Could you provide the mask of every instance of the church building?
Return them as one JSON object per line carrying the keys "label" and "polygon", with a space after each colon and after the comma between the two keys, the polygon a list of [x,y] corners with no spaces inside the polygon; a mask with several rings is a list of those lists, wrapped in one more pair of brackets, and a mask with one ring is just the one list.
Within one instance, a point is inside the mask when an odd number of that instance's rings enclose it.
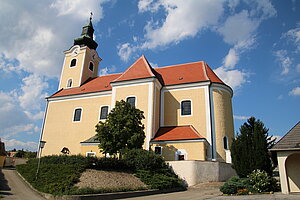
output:
{"label": "church building", "polygon": [[60,79],[58,91],[46,99],[47,104],[40,141],[46,142],[42,152],[42,156],[60,154],[62,150],[68,149],[71,154],[80,154],[88,156],[104,156],[98,148],[99,142],[95,137],[95,127],[99,120],[106,120],[108,114],[114,107],[116,101],[124,100],[144,112],[145,119],[142,121],[145,127],[144,131],[146,136],[144,145],[144,149],[160,154],[168,161],[183,160],[199,160],[208,161],[231,162],[230,147],[234,134],[232,104],[233,90],[222,81],[204,61],[195,62],[163,67],[152,68],[144,55],[139,58],[122,73],[98,76],[101,59],[96,50],[98,45],[93,39],[94,30],[91,20],[82,29],[82,35],[75,39],[72,47],[64,52],[65,56]]}

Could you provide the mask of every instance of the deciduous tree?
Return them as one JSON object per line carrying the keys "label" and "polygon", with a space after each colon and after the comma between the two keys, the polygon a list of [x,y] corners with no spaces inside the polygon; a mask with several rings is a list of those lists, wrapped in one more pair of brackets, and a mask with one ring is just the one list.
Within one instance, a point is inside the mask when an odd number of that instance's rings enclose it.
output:
{"label": "deciduous tree", "polygon": [[140,110],[126,102],[122,100],[116,102],[115,106],[108,115],[107,120],[104,122],[100,121],[96,126],[96,130],[97,134],[96,135],[100,142],[99,148],[102,152],[112,154],[120,153],[121,150],[126,149],[134,149],[141,148],[144,143],[145,135],[144,130],[144,126],[142,123],[142,119],[144,119],[143,111]]}

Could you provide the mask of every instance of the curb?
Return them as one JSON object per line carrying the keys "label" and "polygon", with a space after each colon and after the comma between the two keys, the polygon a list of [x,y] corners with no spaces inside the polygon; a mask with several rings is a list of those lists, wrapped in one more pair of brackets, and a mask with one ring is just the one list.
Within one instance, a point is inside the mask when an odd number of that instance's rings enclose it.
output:
{"label": "curb", "polygon": [[101,194],[81,195],[64,195],[60,197],[55,197],[51,195],[50,194],[51,197],[46,199],[55,200],[103,200],[116,199],[120,199],[129,198],[146,196],[158,194],[168,193],[175,192],[186,191],[186,189],[178,188],[173,188],[175,189],[163,190],[153,190],[139,191],[127,192],[109,193]]}

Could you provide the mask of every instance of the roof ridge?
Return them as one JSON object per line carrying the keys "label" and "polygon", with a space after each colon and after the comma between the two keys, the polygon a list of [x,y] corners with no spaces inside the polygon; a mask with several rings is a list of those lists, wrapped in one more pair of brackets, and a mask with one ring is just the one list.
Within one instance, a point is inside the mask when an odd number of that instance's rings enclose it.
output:
{"label": "roof ridge", "polygon": [[200,137],[204,137],[192,126],[194,125],[189,125],[194,132]]}
{"label": "roof ridge", "polygon": [[134,67],[137,63],[138,62],[141,60],[143,61],[146,66],[146,68],[149,74],[153,77],[155,77],[155,76],[151,70],[150,69],[151,66],[149,64],[144,55],[143,55],[137,59],[134,63],[123,72],[121,76],[120,76],[111,82],[116,82],[120,80],[120,78],[121,80],[123,76],[128,73],[129,70]]}
{"label": "roof ridge", "polygon": [[151,69],[149,68],[152,68],[148,61],[144,55],[142,55],[142,60],[143,58],[144,62],[146,62],[148,66],[147,69],[148,72],[153,76],[155,76]]}
{"label": "roof ridge", "polygon": [[153,68],[155,69],[159,69],[166,68],[176,67],[184,65],[194,64],[203,62],[205,61],[197,61],[195,62],[185,63],[174,65],[160,67]]}
{"label": "roof ridge", "polygon": [[205,62],[203,62],[202,65],[204,72],[204,76],[205,74],[206,79],[210,81],[210,80],[207,73],[207,66]]}

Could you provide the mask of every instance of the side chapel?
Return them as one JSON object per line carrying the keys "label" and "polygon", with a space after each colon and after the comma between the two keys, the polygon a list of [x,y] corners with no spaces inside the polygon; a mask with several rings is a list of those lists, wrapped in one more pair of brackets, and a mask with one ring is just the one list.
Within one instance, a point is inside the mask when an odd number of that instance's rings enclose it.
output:
{"label": "side chapel", "polygon": [[230,152],[229,148],[231,144],[234,133],[232,105],[233,90],[222,81],[204,61],[183,64],[164,67],[152,68],[144,55],[139,58],[122,73],[98,76],[100,58],[96,50],[98,45],[93,39],[94,30],[91,20],[82,28],[81,36],[75,39],[72,47],[64,52],[65,56],[60,79],[58,91],[46,99],[47,104],[40,141],[45,141],[46,143],[41,156],[56,154],[61,154],[62,149],[67,148],[71,154],[80,154],[88,156],[105,156],[98,150],[99,141],[95,140],[95,126],[99,120],[106,120],[108,114],[114,106],[115,102],[123,99],[144,112],[145,137],[144,149],[152,150],[161,155],[168,161],[181,160],[202,160],[226,162],[231,162]]}

